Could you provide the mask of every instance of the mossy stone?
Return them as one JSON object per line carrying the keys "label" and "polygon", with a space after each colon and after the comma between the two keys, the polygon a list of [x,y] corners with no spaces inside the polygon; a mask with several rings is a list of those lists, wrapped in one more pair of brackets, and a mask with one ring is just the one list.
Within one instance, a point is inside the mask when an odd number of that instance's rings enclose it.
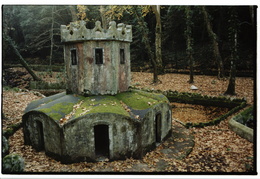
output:
{"label": "mossy stone", "polygon": [[149,93],[144,91],[136,90],[130,90],[132,91],[124,92],[120,93],[114,96],[110,95],[101,95],[84,97],[84,96],[70,94],[66,95],[61,95],[58,97],[54,97],[49,100],[42,100],[42,105],[39,101],[35,107],[37,108],[30,108],[31,111],[39,111],[44,113],[56,121],[58,121],[63,118],[67,115],[71,115],[70,120],[76,119],[76,118],[93,113],[113,113],[122,115],[130,117],[129,110],[145,110],[150,108],[158,104],[163,103],[169,103],[167,97],[161,94],[155,93]]}
{"label": "mossy stone", "polygon": [[112,96],[106,95],[104,96],[99,96],[85,97],[81,97],[82,102],[83,101],[80,107],[81,108],[78,108],[73,117],[74,118],[81,117],[79,116],[84,115],[92,113],[114,113],[123,115],[128,116],[130,116],[128,112],[122,108],[122,107],[119,100],[116,97]]}

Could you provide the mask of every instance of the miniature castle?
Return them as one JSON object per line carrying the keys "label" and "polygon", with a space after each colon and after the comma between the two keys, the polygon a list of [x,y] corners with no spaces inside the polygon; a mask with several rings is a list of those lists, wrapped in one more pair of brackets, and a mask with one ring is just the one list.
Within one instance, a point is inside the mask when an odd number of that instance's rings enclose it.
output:
{"label": "miniature castle", "polygon": [[86,95],[111,94],[113,95],[122,92],[127,91],[130,84],[130,80],[131,76],[130,71],[130,43],[132,40],[132,29],[131,25],[126,25],[122,23],[118,24],[117,27],[114,21],[110,22],[108,30],[104,30],[101,26],[100,21],[96,21],[94,29],[87,29],[85,20],[78,23],[72,22],[69,26],[61,25],[61,39],[64,44],[64,53],[67,76],[67,90],[72,93]]}
{"label": "miniature castle", "polygon": [[61,39],[64,44],[64,55],[67,78],[67,91],[32,102],[28,105],[23,116],[23,125],[24,141],[26,145],[30,145],[38,151],[44,150],[46,154],[64,163],[69,163],[83,161],[98,161],[106,159],[110,160],[125,159],[129,157],[138,158],[142,158],[145,154],[153,149],[171,134],[172,125],[171,108],[168,100],[164,95],[156,93],[149,93],[144,91],[129,89],[130,81],[130,43],[132,39],[131,25],[125,25],[121,23],[116,26],[116,22],[110,22],[110,26],[108,30],[102,29],[100,21],[96,21],[94,29],[86,29],[84,20],[78,23],[74,22],[67,26],[61,25]]}

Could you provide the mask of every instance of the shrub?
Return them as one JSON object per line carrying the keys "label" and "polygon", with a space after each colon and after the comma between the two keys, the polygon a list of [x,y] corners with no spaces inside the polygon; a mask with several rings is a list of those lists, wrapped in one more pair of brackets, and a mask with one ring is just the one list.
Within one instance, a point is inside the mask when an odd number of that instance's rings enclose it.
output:
{"label": "shrub", "polygon": [[10,155],[6,155],[3,159],[3,163],[2,161],[3,167],[3,173],[20,173],[24,171],[25,164],[24,163],[24,159],[20,156],[17,154],[8,154]]}

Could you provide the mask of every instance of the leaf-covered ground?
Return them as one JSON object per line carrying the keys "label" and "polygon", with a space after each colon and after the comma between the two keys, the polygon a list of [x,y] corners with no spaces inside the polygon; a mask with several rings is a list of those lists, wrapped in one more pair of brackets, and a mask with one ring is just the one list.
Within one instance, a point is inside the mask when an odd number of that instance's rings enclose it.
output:
{"label": "leaf-covered ground", "polygon": [[191,123],[209,122],[210,121],[228,112],[228,108],[224,108],[209,106],[196,105],[180,103],[171,103],[172,107],[172,112],[173,118],[184,123],[185,124],[190,122]]}
{"label": "leaf-covered ground", "polygon": [[[141,160],[129,159],[122,161],[115,161],[109,162],[105,161],[96,163],[85,162],[66,165],[52,159],[44,154],[44,152],[37,152],[29,146],[23,145],[23,136],[22,129],[18,130],[9,140],[11,153],[17,153],[22,155],[26,161],[25,171],[30,172],[121,172],[153,172],[157,171],[168,172],[249,172],[253,170],[254,158],[254,144],[240,137],[228,128],[228,120],[230,117],[218,125],[201,128],[194,128],[188,129],[188,133],[194,135],[195,146],[190,154],[185,158],[181,160],[176,159],[165,154],[162,149],[167,149],[171,141],[167,141],[155,150],[149,153]],[[2,100],[3,104],[2,109],[6,118],[2,120],[3,128],[10,124],[19,122],[26,106],[33,100],[42,98],[31,91],[15,91],[9,90],[3,92]],[[132,84],[142,87],[165,90],[172,89],[180,92],[187,91],[191,93],[190,86],[187,82],[189,77],[188,75],[171,74],[166,74],[159,77],[162,83],[157,85],[150,84],[152,80],[152,74],[148,73],[132,73]],[[196,76],[194,85],[199,88],[198,93],[216,96],[221,95],[227,87],[228,81],[221,81],[216,79],[216,77],[202,76]],[[237,78],[237,84],[236,89],[238,94],[237,97],[245,97],[251,105],[254,99],[253,94],[253,78]],[[177,117],[181,120],[187,116],[203,115],[192,112],[188,110]],[[182,126],[173,120],[173,126]],[[200,106],[195,109],[200,111]]]}
{"label": "leaf-covered ground", "polygon": [[[194,91],[190,89],[191,85],[188,83],[189,79],[189,75],[183,74],[169,74],[159,75],[159,80],[162,82],[156,85],[151,83],[153,78],[153,73],[137,72],[132,72],[132,85],[139,87],[143,87],[152,89],[169,90],[181,92],[194,92],[199,93],[203,95],[218,96],[223,95],[226,90],[228,86],[229,80],[218,80],[216,76],[212,76],[198,75],[194,76],[194,85],[199,89]],[[236,94],[237,92],[236,98],[245,98],[249,104],[252,104],[254,100],[254,79],[246,77],[236,77]]]}

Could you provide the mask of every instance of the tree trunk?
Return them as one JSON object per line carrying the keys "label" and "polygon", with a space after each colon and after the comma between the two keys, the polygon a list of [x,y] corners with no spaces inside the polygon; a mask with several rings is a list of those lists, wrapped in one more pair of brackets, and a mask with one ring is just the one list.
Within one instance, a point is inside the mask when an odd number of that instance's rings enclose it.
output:
{"label": "tree trunk", "polygon": [[162,44],[161,39],[162,29],[161,22],[160,9],[160,5],[152,5],[152,9],[155,14],[156,20],[155,38],[155,46],[156,50],[155,48],[156,61],[157,67],[159,74],[163,74],[164,73],[164,69],[162,63],[162,57],[161,42]]}
{"label": "tree trunk", "polygon": [[235,9],[230,9],[232,10],[231,19],[231,23],[230,21],[231,26],[230,31],[230,35],[232,39],[230,39],[232,43],[231,44],[231,66],[230,75],[229,84],[227,89],[225,93],[223,94],[230,95],[236,95],[235,91],[235,87],[236,71],[236,65],[238,58],[238,31],[239,27],[237,19],[237,14]]}
{"label": "tree trunk", "polygon": [[144,22],[144,20],[143,16],[139,15],[138,12],[137,8],[138,7],[134,6],[134,12],[139,22],[143,36],[143,40],[145,47],[147,50],[148,57],[151,61],[153,68],[153,83],[157,83],[159,82],[158,75],[157,63],[154,57],[151,46],[150,46],[148,34],[148,29]]}
{"label": "tree trunk", "polygon": [[185,7],[186,19],[186,28],[187,28],[185,32],[186,40],[186,51],[189,62],[190,74],[189,84],[190,83],[194,83],[194,78],[193,65],[194,61],[193,56],[193,49],[192,45],[193,41],[192,36],[192,28],[191,30],[192,22],[191,18],[192,16],[192,11],[189,5]]}
{"label": "tree trunk", "polygon": [[236,95],[235,91],[235,87],[236,71],[237,55],[237,31],[234,35],[234,51],[232,52],[231,59],[231,66],[230,75],[229,84],[227,89],[225,93],[227,95]]}
{"label": "tree trunk", "polygon": [[42,80],[38,77],[36,75],[33,71],[28,65],[19,52],[15,46],[15,45],[12,39],[8,36],[6,38],[7,41],[10,45],[14,51],[16,55],[17,55],[19,60],[23,67],[25,67],[25,68],[33,78],[35,81],[40,81]]}
{"label": "tree trunk", "polygon": [[224,78],[225,74],[224,76],[224,70],[222,58],[220,54],[219,47],[217,40],[217,36],[213,31],[212,26],[209,19],[208,14],[208,13],[205,8],[205,6],[202,6],[201,9],[202,9],[202,13],[203,13],[206,24],[207,30],[210,38],[211,38],[213,46],[213,50],[216,62],[217,62],[218,66],[218,76],[219,80],[220,78]]}
{"label": "tree trunk", "polygon": [[51,41],[50,48],[50,52],[49,65],[51,69],[53,54],[53,49],[54,43],[53,36],[53,32],[54,28],[53,30],[54,26],[54,7],[56,6],[53,6],[52,9],[52,20],[50,32],[50,43]]}
{"label": "tree trunk", "polygon": [[75,5],[70,5],[69,8],[71,14],[72,22],[78,21],[77,20],[77,13],[75,7]]}
{"label": "tree trunk", "polygon": [[107,29],[109,20],[107,20],[107,17],[105,15],[105,7],[102,5],[101,4],[99,9],[100,13],[101,19],[103,29]]}

